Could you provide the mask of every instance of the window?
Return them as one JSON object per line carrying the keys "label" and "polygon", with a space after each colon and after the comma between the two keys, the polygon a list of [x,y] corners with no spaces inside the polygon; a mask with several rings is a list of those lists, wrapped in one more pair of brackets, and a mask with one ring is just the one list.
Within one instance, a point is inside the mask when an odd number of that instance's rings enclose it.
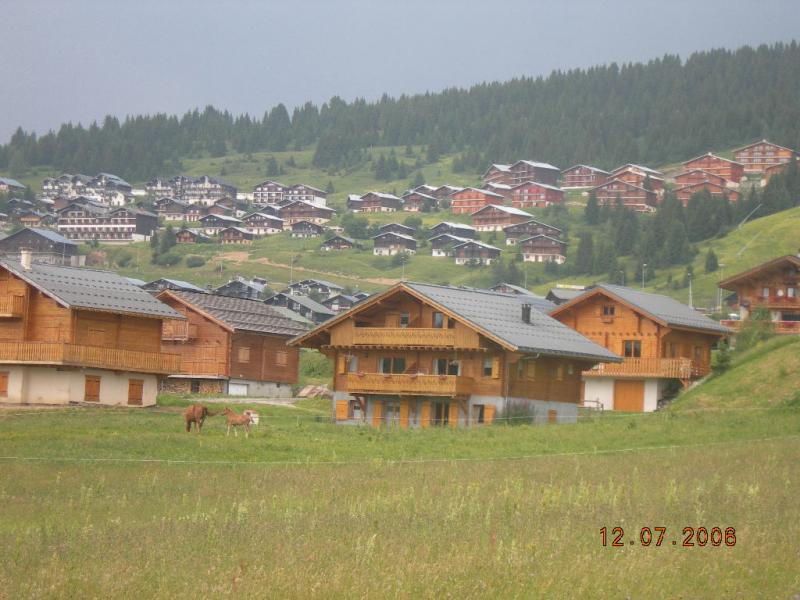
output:
{"label": "window", "polygon": [[143,391],[144,381],[140,379],[129,379],[128,396],[128,405],[141,406],[143,402]]}
{"label": "window", "polygon": [[396,374],[400,374],[405,372],[405,357],[385,357],[379,359],[379,363],[378,365],[380,373],[389,374],[393,373]]}
{"label": "window", "polygon": [[789,287],[788,286],[786,295],[790,298],[795,298],[796,296],[796,288],[794,287]]}
{"label": "window", "polygon": [[434,374],[439,375],[460,375],[460,361],[443,358],[435,360],[434,367]]}
{"label": "window", "polygon": [[190,389],[191,393],[199,393],[200,391],[200,381],[196,379],[192,379],[190,383]]}
{"label": "window", "polygon": [[250,347],[241,347],[238,349],[237,358],[239,363],[250,363]]}
{"label": "window", "polygon": [[0,397],[8,397],[8,384],[9,372],[0,372]]}
{"label": "window", "polygon": [[769,296],[770,288],[768,287],[763,287],[762,290],[762,297],[764,298],[768,298]]}
{"label": "window", "polygon": [[604,305],[603,308],[603,313],[602,311],[603,316],[608,316],[613,317],[615,314],[615,306],[613,305]]}
{"label": "window", "polygon": [[641,358],[641,340],[624,340],[624,356],[631,358]]}
{"label": "window", "polygon": [[400,316],[399,326],[402,328],[407,328],[409,325],[410,320],[410,316],[409,313],[401,313]]}
{"label": "window", "polygon": [[433,328],[444,328],[444,315],[440,312],[434,312],[432,316],[432,324]]}
{"label": "window", "polygon": [[485,377],[491,377],[493,370],[493,359],[490,357],[485,357],[483,362],[482,375]]}
{"label": "window", "polygon": [[288,362],[288,355],[286,351],[277,351],[275,357],[275,364],[278,366],[287,366]]}
{"label": "window", "polygon": [[361,405],[360,401],[356,400],[350,400],[348,406],[348,419],[353,419],[360,420],[362,417]]}
{"label": "window", "polygon": [[349,356],[347,360],[347,372],[354,373],[358,371],[358,356]]}
{"label": "window", "polygon": [[472,418],[473,422],[480,424],[484,423],[484,412],[485,406],[482,404],[476,404],[472,406]]}

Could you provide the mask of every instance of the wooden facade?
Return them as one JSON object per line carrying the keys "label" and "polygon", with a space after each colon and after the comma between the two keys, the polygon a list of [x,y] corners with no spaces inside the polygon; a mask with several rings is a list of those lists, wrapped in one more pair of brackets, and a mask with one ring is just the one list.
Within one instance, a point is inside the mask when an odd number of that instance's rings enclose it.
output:
{"label": "wooden facade", "polygon": [[703,191],[707,191],[712,197],[722,200],[723,199],[733,202],[738,202],[740,195],[737,190],[718,185],[709,181],[705,181],[692,184],[685,185],[676,189],[675,194],[676,197],[686,208],[692,196]]}
{"label": "wooden facade", "polygon": [[684,162],[683,165],[686,170],[699,169],[703,170],[723,178],[732,184],[738,185],[744,173],[744,165],[738,162],[723,158],[715,155],[711,153],[707,153]]}
{"label": "wooden facade", "polygon": [[[334,362],[334,416],[337,421],[359,422],[375,426],[394,425],[401,427],[466,426],[492,422],[508,398],[534,401],[560,408],[578,405],[580,390],[580,371],[595,361],[563,357],[530,355],[511,348],[491,334],[465,321],[462,316],[432,301],[414,287],[401,284],[375,297],[370,298],[291,343],[320,350]],[[518,304],[507,296],[503,301]]]}
{"label": "wooden facade", "polygon": [[281,206],[278,210],[278,216],[284,221],[284,227],[289,226],[299,221],[308,221],[320,225],[328,222],[334,215],[336,211],[330,208],[309,203],[302,201],[293,201]]}
{"label": "wooden facade", "polygon": [[494,204],[503,205],[504,199],[502,195],[492,192],[472,187],[468,187],[452,193],[450,196],[451,205],[450,209],[453,214],[471,214],[489,205]]}
{"label": "wooden facade", "polygon": [[506,245],[513,245],[517,243],[519,239],[529,238],[538,235],[543,235],[555,238],[559,238],[563,233],[561,229],[541,222],[534,219],[529,220],[516,224],[508,226],[503,229],[506,239]]}
{"label": "wooden facade", "polygon": [[501,253],[500,249],[476,240],[470,240],[456,245],[452,248],[452,253],[455,258],[455,263],[460,265],[471,264],[479,264],[488,265],[499,258]]}
{"label": "wooden facade", "polygon": [[606,182],[610,174],[608,172],[598,168],[586,165],[576,165],[561,172],[561,187],[565,189],[576,189],[596,187]]}
{"label": "wooden facade", "polygon": [[237,227],[229,227],[219,231],[219,240],[221,244],[251,244],[258,236],[251,232],[243,228]]}
{"label": "wooden facade", "polygon": [[769,261],[726,279],[719,283],[719,287],[736,292],[740,314],[740,321],[725,321],[726,325],[738,329],[741,322],[749,318],[754,310],[761,309],[767,311],[775,333],[800,333],[800,255],[787,255]]}
{"label": "wooden facade", "polygon": [[354,240],[340,235],[335,235],[322,243],[320,247],[322,250],[329,251],[336,251],[352,249],[355,244]]}
{"label": "wooden facade", "polygon": [[768,167],[781,164],[787,164],[793,160],[797,154],[795,150],[775,144],[764,139],[734,150],[734,160],[743,165],[745,173],[764,173]]}
{"label": "wooden facade", "polygon": [[404,211],[411,212],[428,212],[436,210],[438,206],[438,199],[432,195],[415,190],[413,190],[406,193],[402,196],[402,206]]}
{"label": "wooden facade", "polygon": [[416,253],[417,246],[417,242],[413,237],[391,231],[387,231],[376,235],[373,239],[374,244],[373,249],[373,255],[391,256],[400,253],[407,253],[412,254]]}
{"label": "wooden facade", "polygon": [[562,189],[554,186],[537,182],[525,182],[511,188],[511,205],[516,208],[520,209],[537,207],[541,208],[545,208],[554,204],[562,204],[564,201],[564,193]]}
{"label": "wooden facade", "polygon": [[523,262],[550,262],[562,264],[566,261],[567,243],[557,238],[542,234],[538,234],[519,241],[523,257]]}
{"label": "wooden facade", "polygon": [[599,205],[615,208],[620,204],[624,207],[639,212],[654,212],[656,208],[658,201],[656,192],[644,188],[621,180],[613,179],[593,189]]}
{"label": "wooden facade", "polygon": [[296,238],[310,238],[319,237],[324,232],[324,228],[320,225],[307,221],[296,221],[291,226],[291,237]]}
{"label": "wooden facade", "polygon": [[402,206],[402,199],[392,194],[371,191],[366,193],[359,198],[359,203],[350,208],[355,212],[394,212],[399,210]]}
{"label": "wooden facade", "polygon": [[516,208],[493,204],[490,204],[478,210],[471,215],[473,227],[478,231],[502,231],[505,227],[526,222],[531,219],[531,214]]}
{"label": "wooden facade", "polygon": [[676,186],[679,187],[708,182],[724,188],[727,184],[727,180],[725,178],[701,169],[692,169],[675,175],[674,180]]}
{"label": "wooden facade", "polygon": [[661,177],[633,166],[628,166],[612,173],[607,180],[618,180],[651,190],[659,194],[663,193],[665,185],[664,179]]}

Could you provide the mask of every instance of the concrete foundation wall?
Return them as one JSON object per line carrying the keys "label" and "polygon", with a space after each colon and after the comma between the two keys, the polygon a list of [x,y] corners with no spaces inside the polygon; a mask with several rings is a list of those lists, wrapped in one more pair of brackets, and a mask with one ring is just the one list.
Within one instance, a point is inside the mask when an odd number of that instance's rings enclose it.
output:
{"label": "concrete foundation wall", "polygon": [[290,384],[285,384],[261,381],[256,381],[232,378],[228,382],[228,384],[242,384],[247,385],[247,396],[254,397],[281,398],[292,398],[292,388]]}
{"label": "concrete foundation wall", "polygon": [[6,397],[0,397],[0,402],[12,404],[41,404],[64,405],[74,402],[83,402],[85,397],[85,379],[87,375],[100,377],[99,404],[128,406],[129,380],[134,379],[143,381],[142,406],[155,405],[158,388],[156,375],[148,374],[120,372],[98,369],[63,368],[47,366],[27,365],[0,365],[0,371],[8,373],[8,389]]}

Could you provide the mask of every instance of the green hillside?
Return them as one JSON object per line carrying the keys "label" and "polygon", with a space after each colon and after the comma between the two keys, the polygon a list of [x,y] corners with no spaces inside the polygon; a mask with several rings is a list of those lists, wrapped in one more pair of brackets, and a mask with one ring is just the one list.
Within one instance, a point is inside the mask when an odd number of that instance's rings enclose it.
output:
{"label": "green hillside", "polygon": [[800,336],[780,336],[772,339],[735,357],[729,370],[722,375],[713,377],[683,394],[673,403],[672,410],[712,409],[716,410],[764,408],[771,407],[800,409]]}

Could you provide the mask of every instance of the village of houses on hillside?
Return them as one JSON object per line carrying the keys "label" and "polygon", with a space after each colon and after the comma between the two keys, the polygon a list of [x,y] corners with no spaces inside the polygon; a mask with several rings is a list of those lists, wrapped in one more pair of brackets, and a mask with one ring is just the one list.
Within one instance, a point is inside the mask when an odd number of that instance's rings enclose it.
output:
{"label": "village of houses on hillside", "polygon": [[[328,206],[326,191],[303,184],[288,186],[269,179],[245,193],[215,176],[152,178],[142,194],[118,176],[102,172],[94,177],[66,174],[45,180],[35,201],[19,198],[25,187],[14,179],[0,178],[0,190],[8,195],[3,221],[16,229],[0,241],[0,324],[4,338],[0,345],[0,398],[5,402],[153,405],[159,391],[274,397],[290,397],[297,382],[300,348],[316,349],[335,364],[331,395],[333,417],[340,423],[398,424],[403,427],[489,423],[516,401],[532,405],[540,422],[574,422],[578,406],[639,412],[650,411],[709,372],[712,349],[734,332],[741,320],[716,321],[673,298],[620,286],[555,287],[543,298],[519,286],[499,282],[490,290],[401,281],[380,294],[350,293],[340,285],[319,279],[294,280],[284,289],[271,292],[267,278],[236,278],[214,289],[168,278],[145,282],[85,267],[79,242],[122,244],[149,239],[166,221],[184,224],[176,233],[176,243],[250,244],[254,239],[287,231],[295,238],[319,238],[322,251],[343,252],[361,244],[328,224],[336,211]],[[400,195],[375,191],[347,196],[346,210],[353,213],[450,211],[452,215],[469,215],[472,224],[444,220],[429,229],[431,255],[461,264],[490,264],[502,250],[479,239],[478,232],[503,232],[506,244],[519,247],[524,261],[563,263],[568,249],[559,228],[533,218],[526,210],[565,202],[565,190],[578,189],[594,195],[599,205],[648,212],[655,210],[665,192],[666,175],[643,165],[625,164],[609,172],[583,164],[562,170],[548,163],[520,160],[512,164],[492,164],[484,174],[482,187],[421,185]],[[687,160],[669,180],[683,205],[700,190],[735,203],[744,176],[765,181],[788,166],[796,152],[764,140],[736,149],[733,161],[709,153]],[[723,280],[719,286],[731,292],[742,319],[759,307],[768,311],[778,333],[800,333],[800,303],[797,292],[800,257],[789,254]],[[416,230],[408,225],[387,222],[372,239],[373,254],[385,256],[417,252]]]}

